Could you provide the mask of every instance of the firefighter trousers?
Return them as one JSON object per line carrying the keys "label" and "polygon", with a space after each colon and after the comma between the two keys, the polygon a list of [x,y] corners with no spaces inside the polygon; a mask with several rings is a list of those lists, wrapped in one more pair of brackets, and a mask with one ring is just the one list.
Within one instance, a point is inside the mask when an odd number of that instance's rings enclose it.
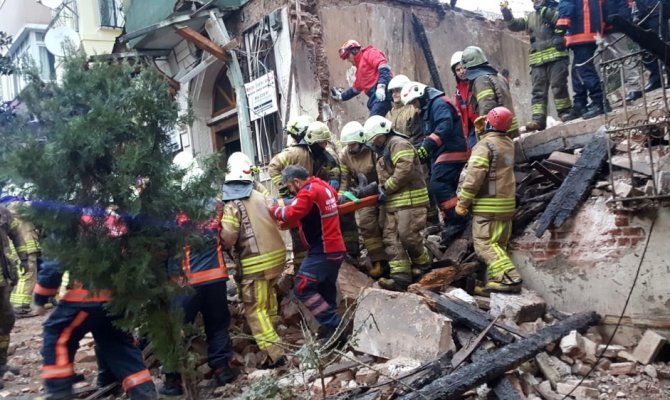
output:
{"label": "firefighter trousers", "polygon": [[42,354],[43,358],[42,377],[45,382],[45,390],[50,399],[72,399],[72,386],[75,380],[74,357],[79,346],[79,341],[90,331],[95,341],[97,355],[100,359],[102,365],[106,366],[116,379],[121,382],[130,399],[136,400],[155,399],[157,395],[151,376],[144,364],[141,351],[134,343],[132,336],[118,329],[113,323],[114,318],[109,316],[101,303],[80,305],[76,303],[60,302],[44,324]]}
{"label": "firefighter trousers", "polygon": [[584,108],[587,106],[587,101],[589,96],[592,104],[604,107],[604,98],[600,78],[596,70],[593,60],[589,61],[592,58],[597,47],[594,43],[577,44],[571,48],[573,55],[571,70],[571,75],[573,91],[573,102],[575,107]]}
{"label": "firefighter trousers", "polygon": [[359,234],[370,259],[373,263],[387,259],[382,238],[382,232],[384,209],[383,205],[374,207],[367,207],[357,210],[355,214]]}
{"label": "firefighter trousers", "polygon": [[360,252],[359,238],[355,215],[356,214],[348,214],[340,215],[340,225],[347,252],[354,260],[357,259]]}
{"label": "firefighter trousers", "polygon": [[327,333],[333,333],[341,322],[341,318],[337,310],[337,289],[336,284],[339,271],[344,255],[340,253],[325,254],[321,253],[309,253],[300,267],[299,271],[295,278],[294,291],[296,298],[302,302]]}
{"label": "firefighter trousers", "polygon": [[508,255],[507,248],[512,229],[512,223],[511,219],[503,220],[497,220],[491,217],[479,215],[474,215],[472,219],[472,232],[475,252],[480,259],[486,263],[487,267],[487,276],[490,280],[499,278],[505,273],[512,271],[515,267]]}
{"label": "firefighter trousers", "polygon": [[37,281],[38,263],[37,255],[30,255],[26,264],[24,262],[25,270],[19,274],[19,280],[11,295],[10,300],[13,306],[29,306],[32,300],[32,293]]}
{"label": "firefighter trousers", "polygon": [[386,212],[383,234],[383,239],[389,261],[390,272],[392,276],[396,274],[411,274],[412,266],[425,267],[431,263],[431,259],[427,250],[423,243],[423,237],[421,232],[426,226],[427,211],[426,207],[413,207],[390,212]]}
{"label": "firefighter trousers", "polygon": [[7,364],[8,351],[10,339],[10,335],[15,323],[15,318],[14,311],[10,302],[10,294],[12,290],[12,286],[8,285],[0,286],[0,366]]}
{"label": "firefighter trousers", "polygon": [[278,318],[278,311],[277,294],[275,288],[278,278],[271,279],[243,279],[241,283],[242,299],[244,306],[245,317],[248,324],[259,348],[267,353],[273,361],[276,361],[285,354],[279,344],[281,340],[274,327],[274,323]]}
{"label": "firefighter trousers", "polygon": [[227,302],[227,288],[226,281],[219,281],[204,284],[193,287],[195,293],[184,298],[182,303],[184,312],[185,323],[190,324],[194,323],[198,313],[202,314],[208,347],[207,351],[208,355],[208,364],[211,369],[226,368],[231,357],[233,356],[232,345],[229,334],[230,315]]}
{"label": "firefighter trousers", "polygon": [[533,121],[538,122],[542,127],[546,126],[547,108],[550,88],[553,96],[555,107],[559,116],[566,113],[570,112],[572,105],[568,88],[569,64],[568,58],[564,58],[543,64],[531,67],[532,89],[532,94],[531,105]]}

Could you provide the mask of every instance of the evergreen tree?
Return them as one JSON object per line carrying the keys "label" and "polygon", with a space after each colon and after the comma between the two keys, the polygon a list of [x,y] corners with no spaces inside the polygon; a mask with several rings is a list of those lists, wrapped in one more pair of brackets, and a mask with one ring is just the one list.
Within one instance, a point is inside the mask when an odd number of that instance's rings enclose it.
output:
{"label": "evergreen tree", "polygon": [[[175,99],[169,94],[168,85],[155,69],[140,62],[90,62],[83,53],[77,53],[65,58],[62,83],[42,82],[36,73],[28,73],[30,83],[19,97],[29,111],[0,122],[0,158],[12,181],[20,185],[26,184],[32,204],[27,216],[45,231],[43,257],[59,259],[72,275],[90,289],[112,289],[113,301],[108,304],[110,313],[121,316],[118,325],[151,341],[155,353],[165,366],[173,370],[192,371],[182,340],[182,317],[174,307],[174,298],[186,291],[166,272],[167,261],[179,259],[185,241],[196,247],[205,241],[197,228],[199,223],[212,217],[212,200],[217,193],[212,182],[221,182],[223,171],[217,168],[215,160],[208,160],[204,175],[183,186],[181,181],[186,171],[173,167],[169,132],[181,121]],[[176,216],[182,212],[189,216],[189,223],[176,223]]]}

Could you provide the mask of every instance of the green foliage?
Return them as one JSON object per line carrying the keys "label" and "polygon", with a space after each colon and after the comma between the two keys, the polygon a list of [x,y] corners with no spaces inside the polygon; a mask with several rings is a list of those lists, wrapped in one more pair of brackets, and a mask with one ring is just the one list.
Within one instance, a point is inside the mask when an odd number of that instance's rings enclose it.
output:
{"label": "green foliage", "polygon": [[270,400],[268,399],[282,400],[295,399],[296,395],[287,387],[283,387],[279,385],[278,377],[266,375],[255,381],[246,389],[241,398],[243,400]]}
{"label": "green foliage", "polygon": [[[0,55],[0,75],[12,75],[15,71],[15,67],[10,57]],[[10,47],[13,39],[6,32],[0,31],[0,52],[4,51]]]}
{"label": "green foliage", "polygon": [[[193,245],[204,241],[197,224],[213,217],[212,200],[216,194],[215,182],[222,182],[222,173],[214,160],[205,160],[205,174],[184,186],[180,183],[186,171],[173,167],[169,133],[179,122],[177,105],[164,80],[152,67],[138,63],[89,63],[82,52],[65,58],[62,83],[44,83],[35,74],[29,75],[30,83],[20,97],[30,112],[0,123],[0,159],[12,181],[18,184],[29,184],[29,197],[34,200],[29,217],[49,235],[43,243],[45,257],[58,259],[69,270],[71,275],[90,289],[112,289],[113,301],[108,305],[110,312],[121,316],[119,326],[130,331],[136,329],[153,344],[154,351],[168,369],[189,370],[188,359],[182,340],[181,314],[174,309],[174,299],[186,291],[168,275],[167,263],[178,260],[186,240]],[[103,224],[110,206],[115,209],[128,233],[110,238],[110,230]],[[192,223],[178,227],[174,219],[179,212],[185,212]],[[91,223],[82,223],[81,215],[91,216]]]}

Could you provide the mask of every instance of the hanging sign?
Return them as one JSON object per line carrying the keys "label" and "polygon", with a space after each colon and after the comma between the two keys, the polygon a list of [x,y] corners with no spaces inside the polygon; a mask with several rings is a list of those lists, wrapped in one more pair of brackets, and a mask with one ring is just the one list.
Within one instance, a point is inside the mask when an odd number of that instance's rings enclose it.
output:
{"label": "hanging sign", "polygon": [[253,121],[278,111],[278,107],[276,95],[276,86],[274,72],[272,71],[267,74],[260,77],[251,82],[245,84],[245,89],[247,96],[250,112],[250,119]]}

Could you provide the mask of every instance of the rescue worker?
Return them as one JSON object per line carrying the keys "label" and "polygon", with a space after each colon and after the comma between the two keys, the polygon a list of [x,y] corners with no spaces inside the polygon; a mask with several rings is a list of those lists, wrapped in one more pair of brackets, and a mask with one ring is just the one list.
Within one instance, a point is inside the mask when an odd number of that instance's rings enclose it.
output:
{"label": "rescue worker", "polygon": [[353,85],[345,91],[335,87],[331,88],[331,97],[337,101],[347,101],[364,91],[368,96],[367,107],[369,111],[369,116],[376,115],[385,116],[391,107],[391,101],[387,94],[387,87],[393,75],[392,74],[389,63],[384,53],[380,50],[369,45],[363,48],[356,40],[347,40],[340,48],[338,52],[341,59],[349,61],[352,65],[356,67],[355,79]]}
{"label": "rescue worker", "polygon": [[[339,189],[340,175],[337,157],[327,149],[327,144],[331,139],[331,132],[323,122],[315,121],[309,122],[311,118],[303,116],[291,121],[287,124],[287,132],[293,135],[298,141],[273,157],[268,166],[268,173],[274,185],[279,188],[279,196],[283,198],[290,198],[291,196],[287,189],[281,185],[281,174],[284,168],[290,165],[299,165],[306,169],[311,175],[316,176],[326,181],[337,190]],[[306,250],[303,246],[297,229],[291,229],[290,233],[292,241],[293,261],[294,266],[297,270],[306,255]],[[309,130],[309,138],[306,137]]]}
{"label": "rescue worker", "polygon": [[36,283],[38,267],[41,256],[41,251],[38,239],[37,231],[32,223],[19,216],[20,208],[24,205],[28,205],[24,198],[12,196],[8,196],[0,199],[0,204],[7,207],[12,215],[12,223],[9,228],[9,233],[13,240],[14,249],[19,259],[18,278],[18,282],[11,295],[10,300],[17,318],[32,316],[30,304],[31,304],[33,290]]}
{"label": "rescue worker", "polygon": [[[634,0],[632,12],[633,22],[637,24],[643,29],[657,32],[664,41],[668,41],[668,26],[667,21],[670,16],[670,7],[667,6],[667,2],[662,2],[658,0]],[[644,88],[644,92],[649,92],[657,89],[662,86],[661,71],[659,64],[659,60],[655,57],[645,57],[644,63],[646,68],[649,72],[649,78],[647,83]],[[670,73],[665,83],[670,82]],[[666,67],[666,73],[670,72]]]}
{"label": "rescue worker", "polygon": [[[12,258],[11,251],[11,245],[15,246],[23,241],[20,235],[22,231],[11,228],[15,223],[11,212],[5,207],[0,205],[0,239],[2,248],[0,248],[0,267],[3,271],[0,275],[0,374],[10,371],[16,375],[20,373],[19,369],[11,368],[7,365],[11,330],[13,329],[15,321],[14,311],[10,302],[10,294],[18,279],[16,267],[17,265],[15,258]],[[0,388],[4,387],[1,381],[0,382]]]}
{"label": "rescue worker", "polygon": [[233,250],[236,267],[235,279],[240,286],[240,297],[244,305],[244,314],[259,349],[266,352],[271,360],[265,366],[274,367],[282,365],[287,361],[280,344],[281,340],[274,327],[278,317],[278,306],[275,286],[286,264],[286,251],[284,243],[274,221],[268,212],[264,196],[253,188],[253,176],[251,172],[251,162],[247,156],[237,151],[229,157],[222,198],[224,202],[221,236],[224,248],[228,250]]}
{"label": "rescue worker", "polygon": [[410,142],[417,147],[423,142],[423,136],[421,128],[420,115],[420,110],[412,105],[406,105],[402,102],[401,93],[403,87],[412,81],[406,76],[401,74],[393,77],[389,83],[388,89],[391,93],[393,103],[391,108],[385,117],[391,121],[395,131],[403,134],[409,138]]}
{"label": "rescue worker", "polygon": [[[70,284],[54,310],[44,323],[42,355],[43,364],[41,377],[44,381],[44,388],[47,400],[68,400],[74,398],[71,387],[81,379],[74,372],[74,358],[80,341],[87,333],[91,332],[95,341],[98,364],[108,369],[98,371],[98,386],[103,387],[115,381],[121,382],[123,389],[132,400],[157,399],[156,390],[149,372],[144,363],[141,350],[136,346],[132,336],[116,327],[114,321],[117,317],[109,316],[104,305],[112,299],[110,290],[89,291],[78,281],[70,279]],[[42,315],[46,312],[44,308],[50,297],[56,295],[60,286],[64,269],[57,261],[45,260],[38,273],[38,281],[34,289],[33,306],[36,314]]]}
{"label": "rescue worker", "polygon": [[559,15],[558,10],[558,3],[552,0],[532,0],[535,11],[522,18],[514,18],[507,0],[500,4],[503,17],[509,30],[516,32],[523,31],[530,35],[530,45],[529,64],[531,69],[532,89],[531,107],[532,113],[532,120],[526,124],[526,131],[544,130],[546,128],[547,108],[550,87],[552,92],[555,106],[558,116],[562,119],[570,113],[572,106],[568,89],[568,73],[569,55],[563,42],[563,37],[555,32],[555,25]]}
{"label": "rescue worker", "polygon": [[[184,256],[180,261],[182,282],[193,289],[192,294],[183,297],[179,305],[183,310],[185,324],[194,324],[197,316],[200,312],[204,323],[207,345],[207,361],[217,386],[222,386],[234,381],[241,371],[237,367],[231,367],[229,363],[233,355],[232,344],[229,334],[230,314],[227,303],[227,283],[229,276],[223,253],[223,242],[221,238],[222,229],[223,205],[220,201],[212,199],[211,204],[213,217],[201,225],[202,233],[205,239],[203,243],[186,245],[184,249]],[[158,390],[162,395],[177,396],[183,393],[180,374],[168,371],[165,375],[164,385]],[[172,270],[179,269],[173,265],[169,265]]]}
{"label": "rescue worker", "polygon": [[466,71],[461,62],[463,51],[457,51],[452,55],[450,64],[452,72],[456,80],[456,95],[455,99],[461,116],[461,120],[463,127],[463,133],[467,132],[468,144],[468,148],[472,148],[476,143],[477,139],[474,128],[474,120],[478,117],[472,106],[468,102],[470,95],[470,88],[469,82],[466,77]]}
{"label": "rescue worker", "polygon": [[[341,201],[347,200],[350,196],[350,183],[354,183],[355,188],[378,181],[375,164],[376,160],[375,154],[366,144],[363,125],[356,121],[351,121],[342,128],[340,140],[345,147],[340,151],[340,167],[342,178],[338,195]],[[386,261],[386,255],[381,233],[382,227],[383,205],[362,208],[355,211],[355,217],[359,234],[365,247],[370,264],[367,270],[368,275],[375,279],[381,277]]]}
{"label": "rescue worker", "polygon": [[[474,46],[470,46],[463,50],[462,59],[462,65],[466,70],[466,77],[470,83],[470,95],[468,102],[473,108],[478,117],[484,119],[490,110],[498,106],[504,106],[514,113],[513,101],[507,80],[494,68],[490,65],[484,53],[481,48]],[[518,136],[519,130],[518,120],[515,116],[509,133],[512,138]]]}
{"label": "rescue worker", "polygon": [[[564,36],[567,48],[571,50],[573,55],[572,59],[571,72],[573,95],[573,107],[570,114],[563,121],[573,120],[580,117],[587,119],[595,117],[605,112],[605,99],[602,89],[600,79],[592,59],[596,49],[596,35],[599,34],[603,23],[600,0],[560,0],[559,5],[559,18],[556,24],[556,34]],[[587,101],[590,97],[591,103],[587,106]]]}
{"label": "rescue worker", "polygon": [[459,190],[456,212],[461,215],[467,215],[470,209],[473,215],[472,222],[472,233],[476,255],[487,264],[487,282],[482,286],[478,286],[477,293],[486,294],[493,291],[510,292],[519,292],[521,288],[521,278],[506,251],[512,228],[512,219],[515,209],[516,184],[514,174],[514,144],[508,133],[513,121],[514,114],[505,107],[496,107],[488,113],[484,128],[478,131],[479,141],[473,149],[466,170],[465,176]]}
{"label": "rescue worker", "polygon": [[271,215],[279,222],[299,225],[300,234],[308,253],[295,278],[294,293],[321,325],[323,337],[330,340],[340,324],[341,318],[337,310],[337,292],[336,281],[346,248],[343,240],[338,213],[337,193],[332,187],[318,177],[312,175],[302,166],[292,165],[282,170],[282,182],[295,197],[292,203],[284,206],[274,205],[270,208]]}
{"label": "rescue worker", "polygon": [[423,242],[422,230],[426,227],[427,207],[429,203],[429,197],[421,167],[421,162],[414,147],[405,136],[393,131],[391,121],[381,116],[372,116],[365,122],[364,127],[367,143],[371,144],[377,155],[376,167],[380,188],[379,201],[385,204],[385,211],[383,231],[383,240],[389,262],[390,278],[379,278],[379,283],[382,288],[390,290],[406,290],[407,286],[412,283],[412,268],[422,271],[427,270],[432,260]]}
{"label": "rescue worker", "polygon": [[[606,51],[605,52],[605,60],[621,58],[640,50],[636,43],[619,31],[610,23],[610,19],[614,17],[620,17],[632,22],[632,12],[628,0],[603,0],[602,5],[603,18],[606,23],[604,27],[603,38]],[[632,102],[642,97],[642,92],[640,80],[640,74],[637,63],[629,61],[622,63],[621,68],[623,68],[626,92],[624,99],[626,103]]]}
{"label": "rescue worker", "polygon": [[456,192],[460,175],[470,154],[457,105],[441,91],[418,82],[412,82],[404,87],[402,93],[402,101],[421,110],[422,130],[425,137],[422,144],[416,151],[421,160],[428,160],[431,167],[429,193],[434,199],[443,216],[444,228],[442,232],[442,241],[447,245],[464,231],[467,224],[467,219],[456,215],[454,211],[457,199]]}

